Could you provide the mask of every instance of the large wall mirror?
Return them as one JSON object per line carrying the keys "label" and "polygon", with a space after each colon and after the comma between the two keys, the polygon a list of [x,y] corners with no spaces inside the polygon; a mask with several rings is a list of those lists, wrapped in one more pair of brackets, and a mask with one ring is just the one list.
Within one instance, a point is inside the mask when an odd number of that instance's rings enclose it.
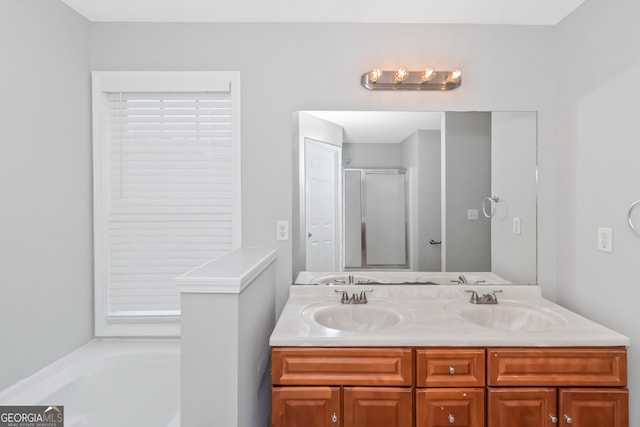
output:
{"label": "large wall mirror", "polygon": [[536,283],[537,193],[537,112],[401,112],[379,111],[301,111],[294,114],[295,181],[293,227],[294,275],[301,271],[329,272],[363,270],[392,270],[466,272],[491,272],[513,283]]}

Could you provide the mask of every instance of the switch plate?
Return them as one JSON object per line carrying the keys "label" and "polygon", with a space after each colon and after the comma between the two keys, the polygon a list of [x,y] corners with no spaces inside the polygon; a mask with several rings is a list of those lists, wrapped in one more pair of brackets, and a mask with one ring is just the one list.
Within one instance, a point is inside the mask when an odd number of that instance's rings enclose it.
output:
{"label": "switch plate", "polygon": [[468,209],[467,212],[467,219],[470,220],[478,220],[479,215],[478,214],[478,209]]}
{"label": "switch plate", "polygon": [[604,252],[612,253],[612,228],[604,227],[599,227],[597,235],[597,249]]}
{"label": "switch plate", "polygon": [[513,233],[518,235],[521,234],[521,221],[519,217],[513,217],[513,223],[512,225]]}
{"label": "switch plate", "polygon": [[277,237],[276,235],[277,240],[284,241],[289,240],[289,225],[288,221],[277,221]]}

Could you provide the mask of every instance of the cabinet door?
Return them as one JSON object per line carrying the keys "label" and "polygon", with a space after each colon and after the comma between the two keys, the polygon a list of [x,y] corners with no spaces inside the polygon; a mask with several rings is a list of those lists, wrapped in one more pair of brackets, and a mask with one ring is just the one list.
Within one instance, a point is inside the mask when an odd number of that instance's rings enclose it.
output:
{"label": "cabinet door", "polygon": [[[439,388],[441,389],[417,389],[416,394],[416,427],[448,427],[452,426],[463,427],[483,427],[485,416],[485,388]],[[508,427],[516,427],[516,423]]]}
{"label": "cabinet door", "polygon": [[341,425],[340,398],[340,387],[288,387],[284,388],[272,387],[272,410],[271,427],[337,427]]}
{"label": "cabinet door", "polygon": [[488,388],[487,427],[547,427],[556,426],[558,421],[557,404],[557,389],[538,387],[534,388]]}
{"label": "cabinet door", "polygon": [[571,424],[582,427],[628,427],[629,423],[628,418],[628,391],[625,389],[588,389],[571,388],[567,389],[560,389],[559,393],[560,407],[559,416],[560,422],[560,426],[568,426]]}
{"label": "cabinet door", "polygon": [[344,427],[407,427],[413,425],[413,411],[412,392],[410,388],[356,387],[344,387]]}

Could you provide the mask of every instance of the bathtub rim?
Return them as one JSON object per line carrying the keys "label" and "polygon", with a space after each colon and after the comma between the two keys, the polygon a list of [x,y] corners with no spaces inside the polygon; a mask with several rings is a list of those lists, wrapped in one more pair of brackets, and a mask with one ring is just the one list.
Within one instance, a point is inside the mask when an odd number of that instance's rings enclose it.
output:
{"label": "bathtub rim", "polygon": [[142,354],[150,352],[180,356],[180,338],[108,338],[95,338],[27,377],[19,380],[0,391],[0,406],[30,404],[25,402],[27,398],[31,401],[40,400],[77,378],[79,373],[89,374],[98,370],[104,366],[95,363],[130,355]]}

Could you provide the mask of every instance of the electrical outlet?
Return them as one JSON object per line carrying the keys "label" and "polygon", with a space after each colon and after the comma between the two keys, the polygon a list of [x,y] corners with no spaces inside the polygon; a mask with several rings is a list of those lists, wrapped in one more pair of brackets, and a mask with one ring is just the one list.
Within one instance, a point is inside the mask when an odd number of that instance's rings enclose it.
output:
{"label": "electrical outlet", "polygon": [[513,222],[512,227],[513,233],[518,235],[521,234],[521,221],[519,217],[513,217]]}
{"label": "electrical outlet", "polygon": [[479,215],[478,214],[478,209],[468,209],[467,212],[467,219],[470,220],[478,220]]}
{"label": "electrical outlet", "polygon": [[599,227],[597,235],[597,249],[604,252],[612,253],[612,228],[603,227]]}
{"label": "electrical outlet", "polygon": [[289,225],[288,221],[277,221],[277,240],[284,241],[289,240]]}

